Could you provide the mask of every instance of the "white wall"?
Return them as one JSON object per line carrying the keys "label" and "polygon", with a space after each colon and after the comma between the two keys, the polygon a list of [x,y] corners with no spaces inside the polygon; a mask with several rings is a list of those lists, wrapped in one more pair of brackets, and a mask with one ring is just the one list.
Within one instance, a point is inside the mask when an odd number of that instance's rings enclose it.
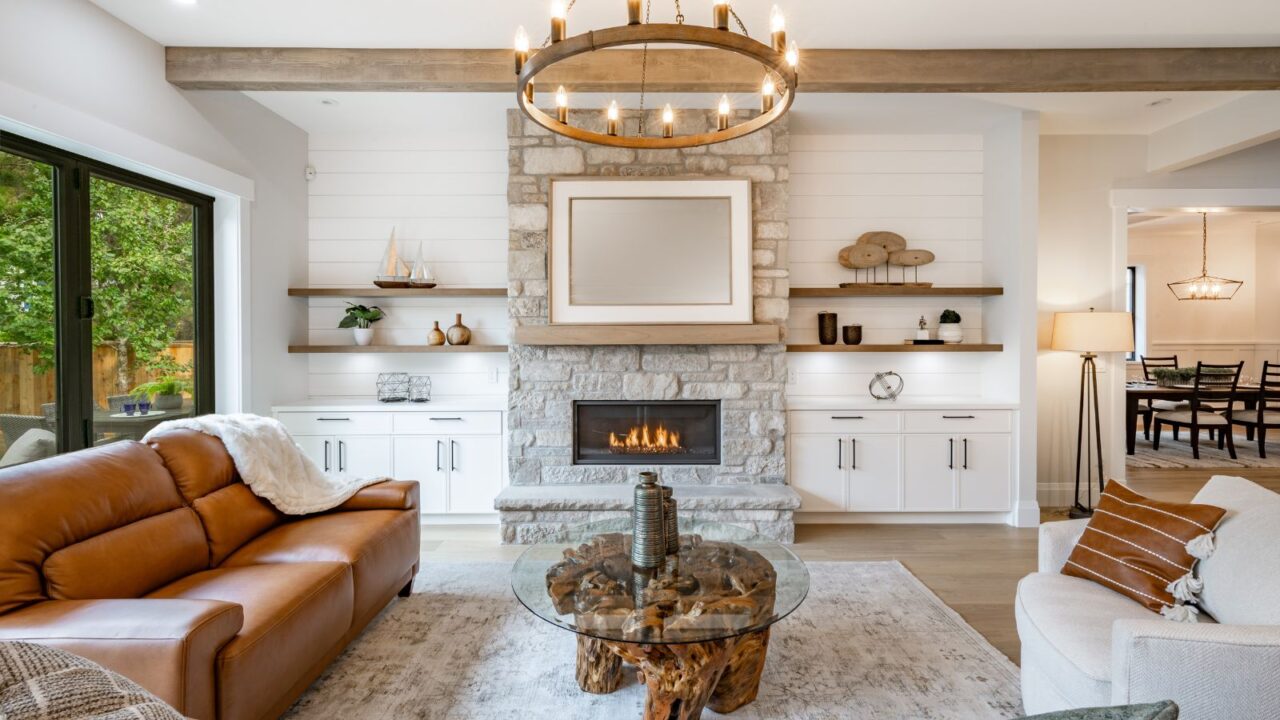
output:
{"label": "white wall", "polygon": [[[230,375],[239,388],[219,387],[220,408],[266,411],[274,400],[301,395],[304,381],[300,360],[285,354],[287,340],[302,327],[304,309],[287,305],[283,297],[303,248],[305,133],[237,93],[182,93],[164,80],[164,48],[85,0],[5,0],[0,28],[0,122],[6,129],[213,195],[221,205],[216,243],[237,243],[235,248],[219,247],[219,259],[235,258],[240,267],[217,267],[220,290],[242,283],[239,308],[225,306],[221,295],[218,310],[219,335],[231,333],[231,343],[239,344],[241,367]],[[244,215],[238,219],[225,217],[226,208]],[[253,203],[255,186],[263,193],[259,203]],[[219,374],[229,370],[220,353]]]}

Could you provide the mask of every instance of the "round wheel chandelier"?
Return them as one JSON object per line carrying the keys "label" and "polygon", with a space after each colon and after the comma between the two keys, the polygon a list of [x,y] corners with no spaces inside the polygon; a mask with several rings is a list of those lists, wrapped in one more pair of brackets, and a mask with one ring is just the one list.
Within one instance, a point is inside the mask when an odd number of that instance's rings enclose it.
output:
{"label": "round wheel chandelier", "polygon": [[[517,29],[515,41],[515,63],[518,105],[529,118],[548,131],[579,141],[612,147],[659,149],[704,146],[740,138],[767,127],[787,113],[795,99],[799,50],[794,41],[788,43],[783,12],[775,5],[771,13],[771,45],[752,39],[728,0],[714,0],[711,26],[686,25],[679,0],[674,0],[676,23],[649,23],[652,0],[647,0],[643,18],[641,14],[641,0],[626,0],[628,24],[591,31],[572,37],[567,36],[567,14],[577,0],[551,2],[550,34],[540,49],[531,53],[529,37],[523,27]],[[762,71],[759,113],[735,125],[733,108],[727,93],[718,102],[716,130],[678,135],[679,119],[669,103],[662,110],[662,136],[645,135],[643,114],[647,79],[649,44],[701,46],[731,52],[758,62]],[[598,50],[632,45],[644,46],[640,68],[640,121],[637,135],[626,134],[616,100],[603,110],[605,133],[571,125],[569,114],[569,91],[562,85],[555,92],[556,112],[554,116],[535,106],[535,76],[559,62]],[[740,32],[730,29],[730,18],[737,24]]]}

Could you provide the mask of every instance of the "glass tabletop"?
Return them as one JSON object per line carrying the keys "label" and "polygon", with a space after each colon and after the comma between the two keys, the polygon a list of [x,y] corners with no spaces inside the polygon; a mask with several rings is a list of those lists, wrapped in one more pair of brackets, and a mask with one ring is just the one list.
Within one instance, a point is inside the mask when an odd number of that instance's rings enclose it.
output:
{"label": "glass tabletop", "polygon": [[680,554],[668,556],[663,566],[650,570],[634,566],[630,559],[632,522],[629,517],[576,526],[529,548],[518,559],[512,571],[512,587],[519,601],[539,618],[573,632],[606,641],[651,644],[678,644],[726,639],[761,630],[786,617],[802,603],[809,591],[809,574],[803,562],[784,546],[747,530],[732,526],[680,518]]}

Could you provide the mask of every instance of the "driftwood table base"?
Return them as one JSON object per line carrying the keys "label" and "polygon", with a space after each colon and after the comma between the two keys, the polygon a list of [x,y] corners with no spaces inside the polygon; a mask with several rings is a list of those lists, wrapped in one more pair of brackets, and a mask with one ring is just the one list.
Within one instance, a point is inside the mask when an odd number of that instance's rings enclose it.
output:
{"label": "driftwood table base", "polygon": [[767,651],[769,632],[768,628],[739,637],[702,643],[664,644],[641,644],[606,642],[578,636],[577,678],[583,690],[594,693],[610,693],[617,689],[622,678],[621,659],[639,668],[647,687],[644,720],[699,720],[704,708],[709,707],[719,713],[729,713],[753,701],[756,697]]}

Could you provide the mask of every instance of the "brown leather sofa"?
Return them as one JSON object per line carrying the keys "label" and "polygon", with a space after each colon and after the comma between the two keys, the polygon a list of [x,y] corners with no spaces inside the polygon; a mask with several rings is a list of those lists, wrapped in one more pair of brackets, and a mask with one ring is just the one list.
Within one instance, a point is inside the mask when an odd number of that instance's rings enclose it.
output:
{"label": "brown leather sofa", "polygon": [[138,682],[186,715],[201,720],[254,720],[278,717],[398,593],[406,596],[418,567],[420,533],[417,483],[390,481],[368,486],[334,511],[308,516],[284,516],[244,485],[219,439],[191,431],[172,431],[148,443],[124,442],[0,470],[0,640],[24,640],[59,647],[89,658]]}

